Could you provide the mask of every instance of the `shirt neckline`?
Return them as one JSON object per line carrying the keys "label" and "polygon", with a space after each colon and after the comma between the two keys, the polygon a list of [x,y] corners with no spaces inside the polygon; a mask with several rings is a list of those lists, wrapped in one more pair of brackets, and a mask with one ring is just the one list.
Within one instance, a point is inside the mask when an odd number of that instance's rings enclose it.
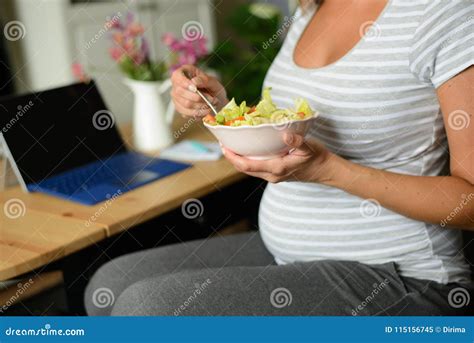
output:
{"label": "shirt neckline", "polygon": [[[292,66],[299,70],[307,72],[315,72],[324,70],[329,69],[344,61],[352,55],[355,50],[360,48],[360,47],[367,39],[366,35],[368,30],[366,30],[364,34],[357,43],[340,58],[333,62],[323,66],[319,67],[312,67],[310,68],[301,66],[297,64],[294,57],[297,46],[302,36],[307,29],[309,24],[316,14],[319,6],[315,6],[310,10],[314,13],[306,13],[306,21],[298,34],[298,36],[291,48],[290,59]],[[385,15],[394,0],[388,0],[387,3],[376,19],[372,23],[372,27],[379,25],[381,20]]]}

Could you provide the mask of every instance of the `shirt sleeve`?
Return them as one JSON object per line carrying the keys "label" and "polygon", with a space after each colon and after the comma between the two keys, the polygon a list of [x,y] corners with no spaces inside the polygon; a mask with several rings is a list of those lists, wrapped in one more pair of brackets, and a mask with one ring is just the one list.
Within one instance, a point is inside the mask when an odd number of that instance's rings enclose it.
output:
{"label": "shirt sleeve", "polygon": [[474,0],[436,0],[428,2],[425,12],[415,32],[410,51],[409,63],[411,72],[423,83],[432,84],[436,89],[450,79],[474,64]]}

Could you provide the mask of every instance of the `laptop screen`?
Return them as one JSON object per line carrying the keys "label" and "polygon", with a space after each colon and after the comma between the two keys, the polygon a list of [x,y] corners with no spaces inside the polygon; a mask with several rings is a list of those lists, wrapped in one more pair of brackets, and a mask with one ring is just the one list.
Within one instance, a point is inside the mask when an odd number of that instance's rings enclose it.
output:
{"label": "laptop screen", "polygon": [[0,99],[0,130],[26,184],[39,182],[46,178],[99,159],[103,159],[113,154],[127,151],[115,126],[114,116],[107,109],[95,83],[86,84],[82,83],[37,93]]}

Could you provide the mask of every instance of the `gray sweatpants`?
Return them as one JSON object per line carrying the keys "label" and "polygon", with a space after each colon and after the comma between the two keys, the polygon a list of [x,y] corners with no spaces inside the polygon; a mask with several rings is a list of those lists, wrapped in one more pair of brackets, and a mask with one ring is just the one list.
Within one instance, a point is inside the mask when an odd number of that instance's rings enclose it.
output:
{"label": "gray sweatpants", "polygon": [[86,308],[89,315],[304,315],[463,315],[466,308],[453,305],[449,298],[449,292],[460,285],[442,285],[432,281],[400,277],[396,264],[367,265],[356,262],[328,260],[282,265],[276,265],[271,254],[265,248],[257,232],[237,235],[214,238],[152,249],[123,256],[109,262],[99,269],[89,283],[85,295]]}

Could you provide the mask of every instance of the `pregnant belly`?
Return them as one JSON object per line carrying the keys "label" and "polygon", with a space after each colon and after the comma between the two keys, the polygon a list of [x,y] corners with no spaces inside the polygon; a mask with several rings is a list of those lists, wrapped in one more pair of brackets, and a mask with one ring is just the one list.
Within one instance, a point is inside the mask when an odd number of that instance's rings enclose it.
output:
{"label": "pregnant belly", "polygon": [[337,189],[319,185],[291,182],[267,186],[262,199],[259,214],[259,225],[262,238],[270,252],[279,260],[283,262],[308,261],[326,259],[338,259],[353,260],[370,263],[376,263],[382,261],[392,261],[398,257],[414,252],[429,251],[429,241],[424,224],[410,219],[383,208],[375,200],[365,200],[351,195]]}

